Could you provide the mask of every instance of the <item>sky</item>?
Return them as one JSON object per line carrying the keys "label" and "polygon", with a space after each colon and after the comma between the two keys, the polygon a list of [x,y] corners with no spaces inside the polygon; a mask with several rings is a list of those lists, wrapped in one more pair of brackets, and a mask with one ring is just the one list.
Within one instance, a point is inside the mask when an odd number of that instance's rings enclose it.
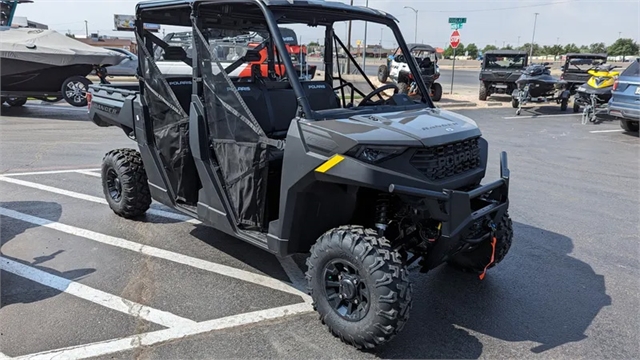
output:
{"label": "sky", "polygon": [[[447,45],[452,31],[448,22],[448,17],[467,17],[467,22],[460,31],[462,44],[474,43],[481,48],[488,44],[500,46],[507,43],[515,46],[530,42],[533,35],[535,19],[535,43],[547,45],[574,43],[579,45],[603,42],[608,46],[620,37],[631,38],[640,43],[640,0],[431,0],[353,0],[354,5],[371,7],[388,12],[399,20],[399,26],[407,42],[414,42],[416,23],[415,12],[403,7],[408,6],[418,9],[418,22],[417,41],[440,47]],[[33,4],[23,4],[18,7],[16,16],[25,16],[34,21],[47,24],[49,28],[65,33],[85,34],[85,19],[90,32],[105,35],[132,37],[131,33],[113,31],[113,14],[133,15],[138,0],[34,0]],[[369,23],[367,27],[367,44],[381,43],[386,47],[394,47],[395,41],[389,29],[383,29],[381,38],[381,26]],[[316,29],[296,27],[295,30],[304,43],[322,38],[323,34]],[[359,22],[352,27],[352,45],[358,40],[364,40],[364,22]],[[346,34],[346,26],[336,26],[336,31],[343,39]],[[165,32],[185,30],[168,27]],[[352,0],[333,0],[348,3]],[[536,20],[535,12],[539,13]]]}

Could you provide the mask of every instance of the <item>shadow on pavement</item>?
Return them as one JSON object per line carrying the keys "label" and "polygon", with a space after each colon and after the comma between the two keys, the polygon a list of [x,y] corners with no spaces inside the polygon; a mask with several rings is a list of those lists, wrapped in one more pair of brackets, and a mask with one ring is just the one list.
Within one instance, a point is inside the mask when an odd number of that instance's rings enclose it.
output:
{"label": "shadow on pavement", "polygon": [[473,333],[481,334],[509,342],[531,342],[538,343],[529,350],[537,354],[568,343],[580,341],[586,338],[585,331],[603,307],[611,304],[611,299],[606,293],[604,277],[595,273],[590,265],[570,256],[573,249],[572,240],[565,236],[515,222],[514,246],[505,260],[487,273],[485,280],[480,281],[477,276],[459,272],[447,266],[443,266],[426,275],[413,273],[414,294],[410,320],[399,335],[388,346],[377,351],[377,355],[384,358],[477,358],[483,355],[483,344]]}
{"label": "shadow on pavement", "polygon": [[[37,257],[30,262],[10,256],[1,250],[10,241],[30,229],[39,226],[7,217],[1,217],[2,229],[0,233],[0,261],[3,267],[8,266],[15,262],[68,280],[75,281],[95,272],[95,269],[87,268],[70,270],[63,272],[39,265],[53,259],[64,250],[49,249],[51,252],[46,255]],[[38,283],[7,271],[3,270],[0,273],[0,308],[14,304],[34,303],[58,295],[61,291]],[[62,211],[60,204],[52,202],[0,202],[0,207],[21,212],[20,208],[33,207],[40,209],[48,214],[49,220],[54,221],[60,218]],[[52,215],[56,219],[51,219]]]}
{"label": "shadow on pavement", "polygon": [[190,234],[210,246],[232,257],[269,276],[281,281],[287,282],[291,281],[282,268],[277,259],[273,254],[259,248],[243,241],[232,237],[211,227],[204,225],[195,225]]}
{"label": "shadow on pavement", "polygon": [[21,107],[0,106],[0,115],[4,117],[11,117],[37,119],[56,120],[77,121],[89,121],[86,107],[82,108],[64,105],[51,104],[49,103],[42,104],[38,101],[32,101]]}

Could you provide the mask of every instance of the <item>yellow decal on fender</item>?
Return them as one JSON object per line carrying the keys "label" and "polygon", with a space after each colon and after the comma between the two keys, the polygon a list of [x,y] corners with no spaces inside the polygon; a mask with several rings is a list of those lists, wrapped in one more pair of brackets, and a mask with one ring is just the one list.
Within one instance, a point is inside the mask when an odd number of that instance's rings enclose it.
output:
{"label": "yellow decal on fender", "polygon": [[330,158],[325,162],[314,170],[317,172],[324,173],[339,163],[345,158],[340,155],[336,154]]}

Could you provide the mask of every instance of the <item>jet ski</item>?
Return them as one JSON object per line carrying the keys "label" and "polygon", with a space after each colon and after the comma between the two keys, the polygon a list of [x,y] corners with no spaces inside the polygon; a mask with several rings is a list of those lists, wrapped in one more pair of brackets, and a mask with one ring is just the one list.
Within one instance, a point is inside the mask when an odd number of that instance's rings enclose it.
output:
{"label": "jet ski", "polygon": [[620,74],[619,71],[613,71],[618,67],[610,64],[603,64],[590,69],[586,72],[591,76],[586,83],[580,85],[576,90],[574,100],[573,111],[577,113],[580,109],[580,106],[584,106],[582,117],[582,123],[595,122],[598,115],[606,115],[606,111],[608,103],[612,96],[612,91],[614,83]]}
{"label": "jet ski", "polygon": [[566,111],[570,94],[566,81],[555,78],[551,75],[550,70],[549,63],[532,64],[527,67],[516,81],[517,88],[512,92],[512,107],[517,109],[515,114],[520,116],[522,106],[530,102],[535,103],[554,101],[561,105],[561,110]]}

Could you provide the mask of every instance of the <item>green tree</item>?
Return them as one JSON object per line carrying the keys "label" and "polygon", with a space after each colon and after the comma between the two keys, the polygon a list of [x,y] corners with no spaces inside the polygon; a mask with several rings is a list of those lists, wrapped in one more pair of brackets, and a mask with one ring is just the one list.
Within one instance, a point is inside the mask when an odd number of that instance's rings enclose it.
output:
{"label": "green tree", "polygon": [[549,55],[553,55],[557,56],[563,54],[564,52],[564,50],[562,46],[560,45],[553,45],[550,49]]}
{"label": "green tree", "polygon": [[576,45],[573,43],[565,45],[564,49],[564,53],[578,53],[580,52],[580,48]]}
{"label": "green tree", "polygon": [[581,53],[589,53],[590,51],[590,50],[589,46],[585,45],[581,45],[580,48],[579,47]]}
{"label": "green tree", "polygon": [[483,53],[488,52],[486,51],[497,50],[497,47],[493,45],[486,45],[483,49]]}
{"label": "green tree", "polygon": [[556,55],[553,53],[553,49],[551,46],[545,45],[541,48],[541,55]]}
{"label": "green tree", "polygon": [[[461,42],[455,50],[456,57],[457,56],[465,55],[464,54],[465,49],[463,44]],[[448,57],[452,57],[454,53],[454,49],[450,46],[445,49],[445,50],[443,54],[443,57],[448,58]]]}
{"label": "green tree", "polygon": [[477,46],[473,43],[472,43],[468,45],[467,44],[466,51],[468,51],[468,55],[472,58],[477,58],[479,50]]}
{"label": "green tree", "polygon": [[511,44],[507,44],[506,46],[501,49],[508,50],[514,50],[514,48]]}
{"label": "green tree", "polygon": [[[541,54],[541,47],[537,44],[534,43],[533,45],[533,49],[532,56],[540,56]],[[530,43],[526,43],[518,48],[518,50],[524,51],[528,53],[530,52],[530,48],[531,44]]]}
{"label": "green tree", "polygon": [[317,47],[321,45],[317,42],[313,41],[309,43],[308,46],[309,47]]}
{"label": "green tree", "polygon": [[589,52],[594,53],[606,53],[607,49],[605,44],[601,42],[599,43],[594,43],[589,46]]}
{"label": "green tree", "polygon": [[612,56],[630,56],[628,55],[634,56],[639,55],[640,50],[638,44],[633,41],[633,39],[624,39],[622,38],[617,40],[607,49],[607,53]]}

